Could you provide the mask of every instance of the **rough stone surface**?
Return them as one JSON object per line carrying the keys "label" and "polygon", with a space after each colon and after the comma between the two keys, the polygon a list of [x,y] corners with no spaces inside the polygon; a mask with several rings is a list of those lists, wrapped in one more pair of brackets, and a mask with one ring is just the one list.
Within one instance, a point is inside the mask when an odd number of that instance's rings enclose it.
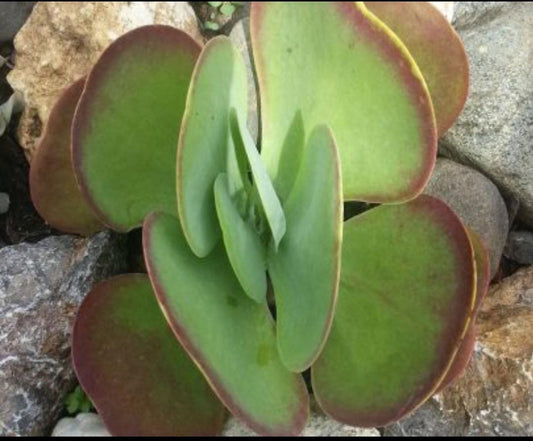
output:
{"label": "rough stone surface", "polygon": [[0,8],[0,44],[11,41],[30,14],[35,2],[3,2]]}
{"label": "rough stone surface", "polygon": [[533,3],[489,3],[457,2],[454,23],[465,45],[470,65],[470,91],[464,110],[454,125],[445,136],[442,142],[442,153],[482,171],[494,181],[506,195],[517,198],[520,203],[519,216],[528,226],[533,226],[533,79],[531,75],[531,68],[533,61]]}
{"label": "rough stone surface", "polygon": [[91,413],[80,413],[74,418],[68,418],[70,417],[63,418],[58,422],[52,433],[52,437],[59,437],[98,436],[110,436],[101,419],[97,414]]}
{"label": "rough stone surface", "polygon": [[533,264],[533,232],[527,231],[512,231],[509,235],[504,251],[504,255],[508,258],[516,262],[529,265]]}
{"label": "rough stone surface", "polygon": [[497,271],[509,229],[508,215],[505,204],[496,186],[482,174],[468,167],[444,158],[439,158],[431,178],[423,193],[439,198],[449,205],[465,224],[478,233],[483,240],[489,253],[491,264],[491,275],[494,276]]}
{"label": "rough stone surface", "polygon": [[5,193],[0,193],[0,215],[3,214],[7,213],[8,209],[9,211],[10,200],[9,195]]}
{"label": "rough stone surface", "polygon": [[521,270],[491,288],[482,306],[476,326],[478,337],[473,357],[463,377],[459,379],[451,386],[433,398],[411,416],[398,423],[385,427],[384,435],[435,436],[492,436],[496,435],[517,436],[533,436],[533,430],[533,318],[533,266]]}
{"label": "rough stone surface", "polygon": [[73,387],[74,377],[70,359],[70,335],[75,315],[79,304],[95,282],[125,270],[126,255],[123,237],[104,231],[88,239],[83,239],[72,236],[52,236],[34,244],[25,243],[0,249],[0,436],[13,435],[47,435],[63,409],[63,400],[67,392]]}
{"label": "rough stone surface", "polygon": [[17,53],[16,67],[8,76],[8,80],[13,88],[22,92],[27,104],[18,129],[18,138],[30,159],[52,106],[63,88],[79,78],[87,74],[102,52],[113,40],[130,30],[147,24],[168,24],[183,30],[201,43],[202,39],[199,31],[195,14],[188,2],[40,2],[35,7],[31,15],[16,37],[14,42]]}
{"label": "rough stone surface", "polygon": [[229,36],[235,46],[243,58],[245,62],[247,72],[248,90],[248,127],[253,139],[257,141],[259,132],[258,107],[257,93],[254,70],[252,59],[252,52],[251,39],[249,29],[249,18],[243,18],[234,26]]}

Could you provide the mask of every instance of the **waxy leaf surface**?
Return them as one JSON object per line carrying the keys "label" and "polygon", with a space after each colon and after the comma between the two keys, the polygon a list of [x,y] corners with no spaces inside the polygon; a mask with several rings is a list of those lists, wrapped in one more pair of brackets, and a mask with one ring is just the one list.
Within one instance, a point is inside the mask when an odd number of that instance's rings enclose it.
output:
{"label": "waxy leaf surface", "polygon": [[403,42],[418,65],[427,84],[434,108],[439,137],[443,135],[452,125],[463,108],[468,94],[469,76],[468,61],[464,47],[458,35],[441,12],[434,6],[428,2],[365,2],[366,7],[389,27]]}
{"label": "waxy leaf surface", "polygon": [[344,224],[341,276],[337,308],[329,338],[312,371],[313,390],[320,405],[330,416],[345,423],[357,426],[380,427],[400,418],[419,406],[435,391],[451,365],[466,332],[475,295],[475,270],[472,249],[465,229],[453,212],[440,200],[427,196],[422,196],[406,204],[377,207],[351,219]]}
{"label": "waxy leaf surface", "polygon": [[467,228],[468,234],[473,245],[476,268],[476,290],[475,301],[471,313],[471,317],[467,332],[454,359],[453,363],[439,387],[437,391],[438,392],[448,386],[457,378],[462,375],[468,364],[472,356],[475,345],[476,337],[475,323],[482,301],[487,293],[490,281],[490,262],[488,253],[479,235],[472,230]]}
{"label": "waxy leaf surface", "polygon": [[140,274],[130,274],[110,279],[95,286],[83,301],[75,323],[73,337],[73,361],[77,376],[83,388],[87,392],[112,435],[119,436],[212,436],[220,434],[225,420],[225,410],[191,359],[176,340],[158,305],[147,276]]}
{"label": "waxy leaf surface", "polygon": [[128,231],[141,225],[144,218],[151,210],[158,210],[174,214],[177,210],[175,188],[176,154],[179,129],[191,75],[201,47],[187,34],[170,26],[154,25],[138,28],[118,38],[103,53],[89,75],[73,122],[73,155],[75,171],[83,192],[93,209],[107,225],[119,231]]}
{"label": "waxy leaf surface", "polygon": [[272,252],[269,257],[269,270],[275,294],[277,317],[277,337],[280,356],[286,367],[292,371],[303,371],[313,363],[326,341],[333,317],[339,283],[343,215],[340,161],[332,134],[326,126],[318,126],[311,134],[303,153],[302,160],[294,186],[284,207],[287,219],[287,231],[277,252]]}
{"label": "waxy leaf surface", "polygon": [[89,235],[105,228],[91,210],[80,191],[73,172],[71,149],[71,127],[74,113],[85,83],[84,77],[66,88],[52,109],[43,134],[39,142],[35,156],[31,164],[29,180],[32,200],[35,207],[43,219],[53,227],[64,232],[85,235]]}
{"label": "waxy leaf surface", "polygon": [[266,268],[266,248],[261,239],[251,224],[242,218],[228,190],[228,176],[221,173],[216,180],[214,188],[216,208],[223,235],[223,240],[228,257],[236,276],[245,292],[249,297],[257,302],[265,302],[267,289]]}
{"label": "waxy leaf surface", "polygon": [[215,246],[220,237],[213,193],[213,185],[219,173],[226,172],[228,153],[233,147],[229,124],[229,112],[232,107],[245,111],[247,107],[247,82],[244,61],[227,37],[220,36],[212,39],[204,48],[196,66],[187,99],[187,105],[182,124],[178,149],[177,180],[177,189],[179,216],[186,239],[194,253],[201,258],[208,255]]}
{"label": "waxy leaf surface", "polygon": [[148,271],[158,299],[173,330],[180,342],[202,371],[216,393],[229,410],[259,434],[284,435],[299,434],[308,416],[308,396],[301,376],[288,372],[282,364],[277,353],[273,320],[265,303],[259,304],[250,299],[242,290],[234,274],[221,243],[209,256],[200,259],[191,252],[181,231],[178,220],[168,215],[156,213],[146,219],[143,232],[143,243]]}
{"label": "waxy leaf surface", "polygon": [[251,31],[253,51],[260,90],[262,135],[261,152],[280,198],[284,201],[293,185],[299,150],[312,129],[319,124],[328,124],[335,136],[342,161],[344,198],[372,202],[399,202],[411,199],[421,192],[434,165],[437,145],[436,127],[430,97],[419,70],[401,41],[360,3],[338,2],[295,3],[291,2],[255,2],[251,10]]}
{"label": "waxy leaf surface", "polygon": [[[281,203],[275,191],[267,171],[261,159],[261,157],[245,124],[239,118],[234,108],[230,115],[230,125],[237,154],[237,158],[246,158],[249,169],[253,178],[253,191],[256,192],[257,198],[272,235],[273,244],[276,250],[285,233],[286,229],[286,222]],[[246,168],[241,165],[241,170]]]}

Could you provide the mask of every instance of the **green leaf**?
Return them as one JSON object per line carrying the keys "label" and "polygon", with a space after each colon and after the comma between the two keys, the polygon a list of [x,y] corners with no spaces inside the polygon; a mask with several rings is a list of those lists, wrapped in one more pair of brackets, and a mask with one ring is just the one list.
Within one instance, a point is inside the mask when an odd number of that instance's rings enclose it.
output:
{"label": "green leaf", "polygon": [[220,11],[223,15],[228,16],[232,16],[235,11],[236,7],[231,3],[226,2],[220,7]]}
{"label": "green leaf", "polygon": [[284,212],[269,176],[245,124],[238,116],[236,110],[232,109],[230,115],[230,127],[238,159],[240,155],[239,151],[245,153],[250,169],[253,178],[254,188],[257,193],[258,200],[268,224],[273,240],[274,248],[277,249],[286,231],[286,224]]}
{"label": "green leaf", "polygon": [[171,213],[176,213],[175,175],[176,151],[180,122],[184,110],[186,97],[193,68],[201,48],[188,34],[169,26],[153,25],[138,28],[118,38],[103,53],[88,76],[84,91],[75,114],[72,133],[74,169],[84,195],[97,216],[113,229],[124,232],[139,226],[148,212],[156,209]]}
{"label": "green leaf", "polygon": [[257,302],[262,303],[266,301],[267,282],[266,277],[266,250],[259,236],[251,224],[243,220],[238,210],[231,199],[228,189],[228,176],[221,173],[215,181],[214,192],[217,212],[223,235],[224,244],[232,267],[243,289],[248,296]]}
{"label": "green leaf", "polygon": [[95,215],[94,215],[80,191],[74,175],[71,156],[71,127],[74,113],[85,84],[85,78],[81,78],[63,91],[60,97],[53,107],[31,163],[29,179],[32,201],[40,216],[49,224],[60,231],[88,236],[105,228]]}
{"label": "green leaf", "polygon": [[275,295],[277,312],[277,342],[281,358],[286,367],[292,371],[303,371],[311,365],[319,354],[328,336],[334,312],[339,283],[343,212],[340,161],[333,136],[327,126],[318,126],[311,134],[303,153],[302,162],[293,188],[285,205],[287,220],[287,232],[277,252],[269,255],[269,270]]}
{"label": "green leaf", "polygon": [[210,1],[212,2],[207,2],[209,5],[215,8],[216,8],[220,7],[223,3],[224,2],[218,1]]}
{"label": "green leaf", "polygon": [[245,295],[234,275],[221,243],[208,257],[200,259],[191,252],[180,230],[179,222],[167,214],[152,214],[146,219],[143,231],[143,242],[148,271],[157,296],[169,323],[181,343],[202,371],[219,397],[229,410],[258,433],[268,435],[294,435],[300,432],[308,416],[308,399],[304,383],[301,376],[288,372],[281,363],[276,348],[274,324],[266,304],[258,304]]}
{"label": "green leaf", "polygon": [[444,389],[449,385],[457,378],[462,375],[468,364],[472,356],[475,346],[476,337],[475,322],[482,302],[488,290],[490,281],[490,261],[488,253],[480,237],[472,230],[467,228],[468,234],[472,244],[474,252],[476,271],[476,288],[475,301],[470,316],[470,321],[468,325],[468,329],[462,341],[452,364],[445,377],[439,386],[437,393]]}
{"label": "green leaf", "polygon": [[381,427],[404,416],[419,406],[434,393],[451,365],[466,332],[475,293],[475,269],[472,249],[465,229],[454,213],[440,200],[426,196],[422,196],[406,204],[382,206],[370,210],[345,222],[344,230],[340,288],[336,313],[328,341],[312,370],[313,389],[320,406],[333,418],[347,424],[364,427]]}
{"label": "green leaf", "polygon": [[216,31],[220,29],[220,25],[217,23],[213,21],[206,21],[204,24],[204,28],[209,30]]}
{"label": "green leaf", "polygon": [[[293,166],[282,169],[283,164],[293,160],[293,148],[301,148],[301,139],[307,139],[311,130],[318,124],[327,124],[335,135],[342,162],[344,199],[372,202],[402,202],[412,199],[421,192],[435,163],[437,148],[436,130],[431,100],[420,71],[402,43],[362,5],[351,2],[313,2],[297,4],[290,2],[254,2],[251,9],[251,37],[261,99],[262,155],[279,197],[285,202],[294,179]],[[299,125],[293,126],[300,111],[305,137],[298,137]]]}
{"label": "green leaf", "polygon": [[403,42],[415,60],[427,84],[433,103],[439,136],[443,135],[453,124],[463,108],[468,94],[469,76],[468,62],[465,50],[459,36],[440,11],[433,5],[428,2],[365,2],[365,6],[391,29]]}
{"label": "green leaf", "polygon": [[220,232],[214,203],[213,186],[218,174],[226,171],[228,150],[233,148],[229,126],[229,112],[231,107],[247,110],[247,83],[244,61],[227,37],[220,36],[210,40],[204,48],[196,66],[187,99],[187,104],[182,123],[178,146],[177,187],[178,207],[179,215],[184,234],[190,247],[197,256],[204,257],[210,253],[220,238]]}
{"label": "green leaf", "polygon": [[146,274],[129,274],[110,279],[95,286],[83,301],[75,323],[73,337],[73,362],[79,381],[93,400],[108,430],[115,436],[212,436],[220,434],[225,420],[224,409],[195,365],[176,340],[159,307]]}

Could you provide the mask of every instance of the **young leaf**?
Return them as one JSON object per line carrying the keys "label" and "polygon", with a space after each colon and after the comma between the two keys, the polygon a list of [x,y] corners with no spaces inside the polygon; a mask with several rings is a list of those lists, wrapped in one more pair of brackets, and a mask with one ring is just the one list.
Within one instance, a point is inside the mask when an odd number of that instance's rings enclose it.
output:
{"label": "young leaf", "polygon": [[[253,178],[254,188],[256,192],[271,233],[273,239],[274,247],[276,250],[286,231],[286,223],[283,209],[259,154],[250,135],[246,126],[238,116],[236,110],[232,109],[230,115],[230,124],[233,141],[237,152],[237,158],[245,156],[251,171]],[[245,155],[241,155],[243,151]]]}
{"label": "young leaf", "polygon": [[206,21],[204,24],[204,28],[208,30],[216,31],[220,29],[220,25],[217,23],[213,21]]}
{"label": "young leaf", "polygon": [[343,242],[341,277],[337,308],[330,336],[323,351],[312,369],[313,390],[320,405],[330,416],[346,424],[364,427],[379,427],[401,418],[419,406],[434,393],[452,363],[467,329],[475,293],[475,271],[472,249],[465,229],[453,212],[440,200],[427,196],[422,196],[406,204],[382,206],[370,210],[345,222]]}
{"label": "young leaf", "polygon": [[191,252],[180,229],[178,220],[166,214],[152,214],[146,219],[143,231],[143,242],[148,271],[158,299],[173,330],[182,345],[200,368],[219,397],[229,410],[258,433],[269,435],[295,435],[301,431],[308,415],[308,398],[302,377],[287,371],[282,364],[276,349],[274,325],[266,304],[258,304],[244,294],[229,264],[223,247],[219,244],[208,257],[200,259]]}
{"label": "young leaf", "polygon": [[42,136],[31,164],[29,179],[32,201],[40,216],[49,224],[60,231],[88,236],[105,228],[95,215],[94,215],[80,191],[73,171],[71,155],[71,127],[74,113],[85,84],[85,77],[66,88],[52,109]]}
{"label": "young leaf", "polygon": [[187,98],[187,104],[182,123],[178,146],[177,183],[178,210],[183,231],[190,247],[197,256],[204,257],[210,253],[220,238],[220,232],[214,203],[213,186],[218,174],[226,171],[228,149],[233,148],[229,126],[229,108],[247,109],[247,82],[244,61],[227,37],[220,36],[210,40],[205,47],[196,65]]}
{"label": "young leaf", "polygon": [[212,7],[217,8],[221,6],[223,2],[219,1],[212,1],[210,2],[206,2]]}
{"label": "young leaf", "polygon": [[339,282],[343,214],[340,160],[333,136],[327,126],[318,126],[311,134],[303,153],[303,157],[294,186],[285,205],[287,220],[287,231],[277,253],[272,252],[269,257],[269,270],[275,295],[277,311],[277,343],[281,358],[286,367],[292,371],[303,371],[311,365],[319,354],[328,336],[334,312]]}
{"label": "young leaf", "polygon": [[122,232],[128,231],[140,225],[147,213],[155,209],[171,213],[176,213],[175,175],[176,151],[180,122],[184,109],[187,92],[194,65],[201,47],[187,34],[173,27],[161,25],[152,25],[138,28],[118,38],[102,54],[89,75],[74,118],[72,134],[74,169],[84,195],[99,218],[112,228]]}
{"label": "young leaf", "polygon": [[232,267],[243,289],[248,296],[259,303],[264,303],[266,299],[267,284],[266,275],[266,250],[259,236],[251,224],[243,220],[238,210],[235,206],[228,191],[228,176],[221,173],[215,181],[214,189],[216,208],[223,236],[224,244]]}
{"label": "young leaf", "polygon": [[439,137],[443,135],[452,125],[463,108],[468,94],[469,76],[468,62],[465,50],[460,38],[439,10],[433,5],[428,2],[365,2],[365,6],[391,29],[404,43],[416,62],[422,73],[429,89],[434,108]]}
{"label": "young leaf", "polygon": [[83,301],[74,326],[72,352],[74,365],[79,381],[92,399],[107,428],[114,436],[212,436],[220,434],[225,421],[225,410],[212,391],[193,362],[176,340],[159,307],[146,274],[129,274],[110,279],[95,286]]}
{"label": "young leaf", "polygon": [[428,179],[436,158],[437,138],[431,100],[420,71],[406,49],[396,36],[360,4],[349,2],[313,2],[297,4],[290,2],[254,2],[251,9],[251,36],[261,98],[262,156],[280,198],[284,202],[294,177],[290,168],[281,173],[281,159],[291,158],[291,149],[299,146],[284,141],[293,136],[291,128],[296,115],[300,112],[306,137],[317,124],[328,124],[335,135],[344,171],[343,178],[344,198],[368,202],[402,202],[412,199],[421,192]]}
{"label": "young leaf", "polygon": [[223,15],[231,17],[235,11],[236,7],[231,3],[226,2],[220,7],[220,11]]}

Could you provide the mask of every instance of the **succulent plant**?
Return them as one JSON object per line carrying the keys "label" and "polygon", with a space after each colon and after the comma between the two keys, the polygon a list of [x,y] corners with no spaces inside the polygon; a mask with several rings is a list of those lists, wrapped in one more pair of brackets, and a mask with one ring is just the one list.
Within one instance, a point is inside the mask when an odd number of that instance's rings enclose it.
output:
{"label": "succulent plant", "polygon": [[[31,192],[38,211],[52,225],[64,231],[87,235],[107,227],[123,233],[142,226],[144,257],[149,275],[127,274],[96,285],[79,309],[73,335],[73,362],[78,378],[113,435],[213,435],[221,432],[227,410],[261,434],[299,434],[308,417],[308,394],[301,372],[311,368],[312,390],[318,403],[332,418],[356,426],[382,426],[408,414],[461,373],[468,361],[475,338],[473,322],[489,280],[486,251],[476,234],[469,231],[443,202],[421,194],[436,160],[437,140],[462,110],[468,85],[468,64],[459,38],[438,11],[425,4],[296,3],[253,3],[251,10],[251,36],[260,97],[260,150],[247,129],[247,76],[244,61],[227,37],[214,37],[203,48],[185,33],[167,26],[145,26],[120,37],[105,50],[87,77],[68,88],[54,107],[31,170]],[[349,201],[381,204],[343,222],[343,203]]]}

